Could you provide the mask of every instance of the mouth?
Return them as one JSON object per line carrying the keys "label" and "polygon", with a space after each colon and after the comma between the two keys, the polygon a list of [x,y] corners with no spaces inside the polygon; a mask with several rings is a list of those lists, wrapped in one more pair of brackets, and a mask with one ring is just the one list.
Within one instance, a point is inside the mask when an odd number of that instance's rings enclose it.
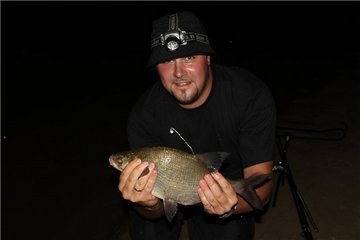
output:
{"label": "mouth", "polygon": [[176,87],[181,88],[187,87],[187,86],[191,85],[191,81],[177,81],[173,83]]}

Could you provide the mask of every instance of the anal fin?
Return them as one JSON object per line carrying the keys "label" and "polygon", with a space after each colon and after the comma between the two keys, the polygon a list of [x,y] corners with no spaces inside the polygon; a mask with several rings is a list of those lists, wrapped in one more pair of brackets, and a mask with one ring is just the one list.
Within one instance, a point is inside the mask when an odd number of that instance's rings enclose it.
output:
{"label": "anal fin", "polygon": [[168,221],[171,222],[175,215],[176,215],[177,211],[177,201],[176,203],[173,199],[165,198],[163,201],[164,205],[164,209],[165,215]]}

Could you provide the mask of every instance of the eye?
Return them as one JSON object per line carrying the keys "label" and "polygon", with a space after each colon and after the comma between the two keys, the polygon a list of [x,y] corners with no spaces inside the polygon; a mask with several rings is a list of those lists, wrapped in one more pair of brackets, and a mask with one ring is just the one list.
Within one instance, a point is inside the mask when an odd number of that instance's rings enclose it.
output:
{"label": "eye", "polygon": [[173,62],[173,60],[170,60],[162,62],[162,64],[169,64]]}
{"label": "eye", "polygon": [[189,57],[185,57],[185,61],[186,61],[188,62],[193,60],[197,57],[194,56],[187,56]]}

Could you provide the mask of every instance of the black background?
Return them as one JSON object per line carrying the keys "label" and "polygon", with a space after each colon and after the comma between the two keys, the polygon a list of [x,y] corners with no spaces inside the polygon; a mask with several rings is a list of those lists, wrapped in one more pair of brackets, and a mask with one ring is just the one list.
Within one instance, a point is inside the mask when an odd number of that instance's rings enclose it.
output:
{"label": "black background", "polygon": [[244,66],[252,70],[272,87],[282,81],[289,82],[303,73],[324,74],[333,74],[350,61],[353,53],[358,51],[357,30],[359,21],[357,4],[353,2],[242,2],[174,2],[74,2],[2,2],[2,61],[3,92],[5,117],[10,120],[31,112],[46,109],[45,118],[49,114],[55,114],[61,108],[73,108],[93,97],[105,94],[119,93],[124,90],[131,99],[144,89],[152,76],[144,66],[149,52],[149,40],[152,20],[159,16],[179,10],[193,10],[206,25],[213,46],[218,54],[214,57],[214,61]]}
{"label": "black background", "polygon": [[206,26],[212,45],[218,53],[211,59],[215,62],[245,67],[260,77],[272,90],[280,112],[286,110],[291,99],[302,93],[296,90],[305,85],[316,91],[326,78],[335,76],[347,70],[359,60],[359,4],[355,2],[1,2],[1,34],[2,64],[1,68],[2,150],[2,233],[5,239],[108,239],[118,221],[120,195],[116,188],[118,173],[108,166],[107,157],[111,152],[127,148],[125,127],[127,114],[136,100],[155,78],[156,74],[145,67],[148,55],[152,20],[162,15],[184,10],[193,10]]}

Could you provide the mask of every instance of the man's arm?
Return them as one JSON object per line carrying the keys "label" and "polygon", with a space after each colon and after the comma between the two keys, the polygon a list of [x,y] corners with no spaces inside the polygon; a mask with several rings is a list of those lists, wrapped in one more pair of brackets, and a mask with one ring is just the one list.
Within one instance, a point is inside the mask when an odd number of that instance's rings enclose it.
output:
{"label": "man's arm", "polygon": [[[248,178],[252,176],[264,174],[271,174],[272,172],[272,165],[273,165],[272,161],[268,161],[251,166],[244,169],[244,178]],[[272,180],[270,180],[263,185],[256,189],[256,192],[263,204],[264,205],[270,200],[272,188]],[[238,197],[238,202],[235,213],[239,213],[241,214],[253,211],[254,210],[244,199],[239,196]]]}

